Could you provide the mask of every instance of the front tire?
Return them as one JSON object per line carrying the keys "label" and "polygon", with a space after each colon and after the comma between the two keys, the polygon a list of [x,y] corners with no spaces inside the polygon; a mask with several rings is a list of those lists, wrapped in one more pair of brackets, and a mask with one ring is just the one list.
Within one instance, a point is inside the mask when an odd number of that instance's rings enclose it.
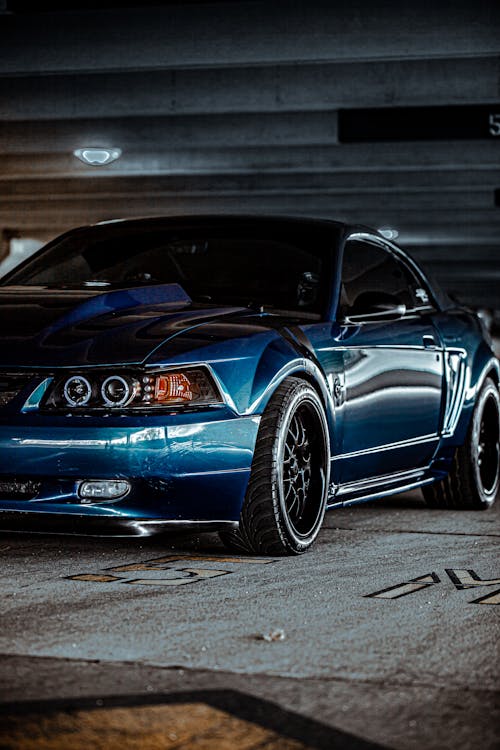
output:
{"label": "front tire", "polygon": [[275,391],[261,419],[247,492],[241,513],[239,531],[221,533],[222,542],[233,551],[248,551],[264,555],[287,555],[303,553],[312,545],[319,532],[325,513],[328,491],[330,460],[328,430],[324,409],[318,394],[306,381],[290,376]]}
{"label": "front tire", "polygon": [[423,493],[428,506],[438,508],[485,510],[493,504],[500,485],[500,400],[498,388],[491,379],[487,378],[478,395],[465,443],[456,450],[452,468],[449,474],[445,479],[423,488]]}

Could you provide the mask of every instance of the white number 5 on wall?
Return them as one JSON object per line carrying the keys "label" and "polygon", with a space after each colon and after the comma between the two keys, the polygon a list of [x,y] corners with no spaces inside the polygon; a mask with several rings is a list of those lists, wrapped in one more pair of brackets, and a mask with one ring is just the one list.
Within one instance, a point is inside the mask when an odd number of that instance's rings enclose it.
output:
{"label": "white number 5 on wall", "polygon": [[500,113],[489,114],[489,133],[493,136],[500,136]]}

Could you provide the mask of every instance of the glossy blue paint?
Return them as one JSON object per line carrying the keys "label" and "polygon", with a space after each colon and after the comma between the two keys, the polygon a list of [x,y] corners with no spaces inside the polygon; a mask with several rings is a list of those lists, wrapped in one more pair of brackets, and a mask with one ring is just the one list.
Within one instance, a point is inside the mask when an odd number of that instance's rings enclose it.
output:
{"label": "glossy blue paint", "polygon": [[[3,344],[0,348],[0,373],[26,373],[32,376],[0,411],[0,513],[27,512],[76,516],[187,521],[238,521],[248,482],[260,419],[278,385],[288,376],[305,378],[317,389],[323,403],[330,431],[331,475],[331,503],[347,503],[417,485],[442,476],[449,468],[456,446],[464,442],[478,390],[488,373],[499,379],[499,367],[475,317],[435,293],[434,305],[398,319],[354,322],[337,319],[343,242],[349,236],[367,230],[324,222],[331,227],[331,277],[324,315],[276,314],[246,307],[194,302],[177,284],[158,284],[114,290],[96,287],[58,288],[0,285],[0,314]],[[95,367],[117,369],[132,365],[147,369],[207,365],[223,398],[224,405],[193,410],[178,408],[152,413],[100,412],[53,414],[43,409],[43,400],[54,376],[64,371],[83,373]],[[78,482],[90,478],[126,478],[133,484],[130,494],[117,501],[83,505],[78,495]],[[1,492],[2,481],[25,478],[41,483],[33,499],[10,498]]]}
{"label": "glossy blue paint", "polygon": [[137,307],[144,305],[151,306],[160,305],[166,310],[170,307],[178,308],[190,304],[191,300],[179,284],[167,284],[102,292],[102,285],[93,285],[89,284],[88,288],[100,291],[102,293],[94,295],[87,300],[69,310],[67,314],[57,319],[53,325],[48,327],[42,335],[49,336],[61,330],[106,314]]}
{"label": "glossy blue paint", "polygon": [[481,325],[478,319],[463,310],[451,310],[437,316],[435,321],[443,340],[444,347],[450,352],[458,350],[462,350],[465,373],[465,383],[462,404],[457,424],[452,435],[447,436],[442,440],[437,457],[448,456],[448,460],[452,460],[455,447],[464,443],[477,395],[484,381],[485,377],[490,376],[498,385],[500,381],[500,363],[493,355],[489,343],[484,339]]}
{"label": "glossy blue paint", "polygon": [[[6,511],[31,510],[64,513],[88,512],[101,515],[156,518],[222,519],[237,520],[246,489],[259,422],[258,416],[239,417],[223,406],[204,413],[188,413],[146,418],[112,418],[54,417],[47,419],[31,414],[25,419],[9,420],[0,425],[0,450],[2,474],[15,477],[28,476],[42,483],[41,491],[34,500],[1,500],[0,508]],[[82,506],[77,493],[78,482],[85,479],[103,479],[124,478],[132,482],[132,492],[123,499],[95,506]]]}
{"label": "glossy blue paint", "polygon": [[14,367],[41,368],[100,366],[114,364],[140,364],[154,354],[155,350],[171,338],[211,320],[242,313],[240,308],[225,308],[193,306],[186,307],[186,294],[181,295],[177,303],[171,301],[173,285],[167,284],[164,303],[158,301],[161,295],[155,286],[151,300],[146,293],[149,287],[139,290],[134,288],[128,301],[126,292],[105,293],[96,291],[36,288],[27,296],[25,287],[0,287],[0,319],[4,321],[3,330],[8,346],[0,348],[0,367]]}

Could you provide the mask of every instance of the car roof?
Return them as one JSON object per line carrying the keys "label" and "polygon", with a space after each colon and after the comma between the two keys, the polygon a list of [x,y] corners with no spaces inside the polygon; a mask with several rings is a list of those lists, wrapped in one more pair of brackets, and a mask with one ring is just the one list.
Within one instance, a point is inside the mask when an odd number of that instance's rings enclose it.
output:
{"label": "car roof", "polygon": [[331,219],[302,216],[294,216],[274,214],[239,214],[213,213],[211,214],[185,214],[169,216],[158,216],[134,218],[112,219],[77,228],[81,229],[99,226],[112,226],[118,224],[122,226],[128,226],[135,228],[159,225],[157,226],[186,224],[195,225],[215,225],[226,224],[230,226],[246,225],[250,222],[265,225],[293,225],[302,227],[321,228],[343,235],[355,232],[367,232],[384,239],[376,229],[358,224],[352,224]]}
{"label": "car roof", "polygon": [[116,218],[99,222],[90,226],[99,226],[119,223],[124,224],[145,225],[149,224],[178,223],[190,222],[198,224],[211,223],[226,223],[230,224],[247,223],[252,220],[264,223],[296,223],[343,227],[347,225],[343,222],[328,219],[302,216],[294,216],[274,214],[232,213],[211,213],[209,214],[186,214],[159,216],[152,216],[133,218]]}

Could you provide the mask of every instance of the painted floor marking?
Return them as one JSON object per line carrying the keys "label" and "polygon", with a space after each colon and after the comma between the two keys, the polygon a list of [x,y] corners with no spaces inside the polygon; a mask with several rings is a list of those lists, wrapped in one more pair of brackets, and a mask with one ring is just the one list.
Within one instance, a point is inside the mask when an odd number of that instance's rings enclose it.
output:
{"label": "painted floor marking", "polygon": [[123,581],[128,584],[145,585],[177,586],[192,583],[198,580],[207,579],[230,574],[230,571],[188,568],[175,569],[176,574],[180,572],[187,574],[185,577],[181,576],[171,578],[153,579],[135,579]]}
{"label": "painted floor marking", "polygon": [[94,582],[105,583],[122,580],[118,576],[108,575],[87,573],[85,574],[81,574],[65,577],[70,580],[89,582]]}
{"label": "painted floor marking", "polygon": [[488,605],[500,605],[500,589],[495,591],[477,599],[471,601],[471,603],[474,603]]}
{"label": "painted floor marking", "polygon": [[171,569],[172,563],[183,562],[197,562],[235,563],[268,564],[276,561],[273,559],[264,559],[254,558],[218,556],[212,555],[186,555],[179,554],[156,558],[142,562],[111,567],[105,569],[116,573],[125,572]]}
{"label": "painted floor marking", "polygon": [[379,591],[366,595],[367,598],[394,599],[402,597],[411,594],[440,582],[440,580],[436,573],[432,573],[434,572],[412,579],[409,581],[397,584]]}
{"label": "painted floor marking", "polygon": [[[441,582],[439,576],[434,572],[388,587],[365,596],[365,598],[389,599],[390,600],[400,598],[417,592],[420,590]],[[482,579],[471,569],[445,569],[445,571],[457,590],[469,589],[481,586],[491,586],[500,584],[500,578],[492,579]],[[473,600],[468,603],[496,605],[500,604],[500,589],[497,590],[477,599]]]}
{"label": "painted floor marking", "polygon": [[[103,573],[83,573],[65,577],[67,580],[98,583],[122,583],[136,585],[143,585],[168,587],[181,586],[233,573],[235,571],[192,567],[186,567],[184,563],[200,563],[211,562],[235,564],[247,563],[265,565],[276,562],[276,559],[190,554],[174,554],[150,560],[105,568]],[[135,573],[138,572],[162,572],[170,575],[164,575],[160,578],[132,578],[114,574],[121,573]]]}
{"label": "painted floor marking", "polygon": [[482,579],[471,569],[446,569],[446,572],[458,590],[459,590],[481,586],[500,585],[500,578],[486,580]]}

